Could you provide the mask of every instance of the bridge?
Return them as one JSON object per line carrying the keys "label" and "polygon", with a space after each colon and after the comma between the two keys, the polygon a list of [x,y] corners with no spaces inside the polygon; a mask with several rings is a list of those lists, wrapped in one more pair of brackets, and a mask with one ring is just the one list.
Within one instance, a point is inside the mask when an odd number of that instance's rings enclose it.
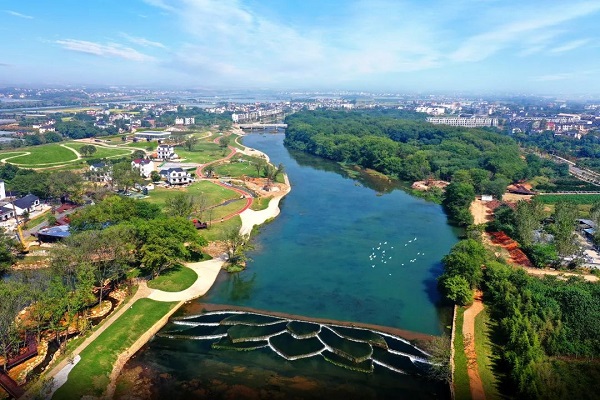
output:
{"label": "bridge", "polygon": [[254,123],[250,124],[239,124],[236,126],[242,129],[264,129],[275,128],[273,129],[282,128],[287,128],[287,124],[283,123]]}

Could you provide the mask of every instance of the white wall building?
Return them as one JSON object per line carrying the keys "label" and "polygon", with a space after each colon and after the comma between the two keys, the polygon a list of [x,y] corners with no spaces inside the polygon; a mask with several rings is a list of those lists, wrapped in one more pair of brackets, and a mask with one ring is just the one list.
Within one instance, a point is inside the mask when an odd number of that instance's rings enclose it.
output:
{"label": "white wall building", "polygon": [[157,147],[157,156],[158,158],[163,160],[167,160],[171,159],[175,157],[174,147],[170,145],[164,144],[162,144]]}
{"label": "white wall building", "polygon": [[470,128],[473,127],[498,126],[498,118],[480,117],[428,117],[427,121],[433,124],[440,124],[453,126],[468,127]]}
{"label": "white wall building", "polygon": [[144,159],[136,159],[131,162],[132,168],[138,169],[140,173],[140,175],[146,178],[150,177],[152,171],[154,171],[154,164],[152,161]]}
{"label": "white wall building", "polygon": [[6,198],[6,195],[5,184],[3,180],[0,180],[0,200]]}

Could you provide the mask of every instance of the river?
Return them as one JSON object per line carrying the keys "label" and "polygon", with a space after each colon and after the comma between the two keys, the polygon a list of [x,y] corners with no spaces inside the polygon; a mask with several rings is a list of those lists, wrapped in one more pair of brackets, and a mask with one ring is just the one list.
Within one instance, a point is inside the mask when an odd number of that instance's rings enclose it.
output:
{"label": "river", "polygon": [[[244,138],[244,144],[267,153],[275,164],[284,163],[293,190],[281,202],[282,213],[271,223],[262,227],[246,271],[234,275],[222,274],[206,296],[177,311],[176,317],[184,318],[197,312],[202,303],[224,304],[312,317],[380,325],[435,335],[448,332],[449,310],[439,307],[440,296],[436,287],[436,278],[441,272],[441,259],[457,240],[457,232],[447,224],[445,215],[440,206],[409,195],[395,184],[358,173],[348,173],[337,164],[298,152],[290,152],[283,144],[284,134],[250,134]],[[282,360],[266,349],[244,352],[211,349],[210,344],[197,340],[178,340],[157,336],[127,364],[121,379],[137,381],[136,389],[156,398],[169,393],[170,397],[225,398],[231,396],[256,395],[266,391],[262,398],[269,398],[278,392],[285,398],[320,398],[324,393],[349,398],[394,398],[400,394],[415,398],[442,398],[446,395],[439,385],[424,384],[423,380],[378,369],[372,374],[349,371],[312,358],[293,362]],[[170,323],[162,332],[174,329]]]}

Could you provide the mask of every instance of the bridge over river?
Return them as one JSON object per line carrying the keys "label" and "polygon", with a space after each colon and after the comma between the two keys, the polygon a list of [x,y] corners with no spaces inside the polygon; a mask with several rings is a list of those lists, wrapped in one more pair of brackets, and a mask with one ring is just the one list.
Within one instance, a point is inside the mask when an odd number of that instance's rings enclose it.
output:
{"label": "bridge over river", "polygon": [[287,128],[287,124],[283,123],[255,123],[251,124],[239,124],[236,126],[242,129],[268,129]]}

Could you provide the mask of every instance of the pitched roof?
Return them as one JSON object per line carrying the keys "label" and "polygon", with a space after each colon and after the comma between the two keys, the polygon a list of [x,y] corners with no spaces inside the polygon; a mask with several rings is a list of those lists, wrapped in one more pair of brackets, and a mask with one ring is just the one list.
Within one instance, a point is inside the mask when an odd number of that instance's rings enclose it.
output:
{"label": "pitched roof", "polygon": [[11,208],[6,207],[2,206],[1,208],[0,206],[0,215],[3,214],[5,214],[13,211],[13,209]]}
{"label": "pitched roof", "polygon": [[152,161],[145,159],[136,159],[132,161],[136,164],[145,165],[150,163]]}
{"label": "pitched roof", "polygon": [[106,167],[106,164],[102,162],[98,163],[96,163],[91,165],[92,167],[100,169],[101,168],[102,168]]}
{"label": "pitched roof", "polygon": [[31,207],[35,202],[35,201],[39,201],[39,197],[36,196],[32,194],[28,194],[28,195],[14,201],[14,205],[22,209],[27,209]]}

